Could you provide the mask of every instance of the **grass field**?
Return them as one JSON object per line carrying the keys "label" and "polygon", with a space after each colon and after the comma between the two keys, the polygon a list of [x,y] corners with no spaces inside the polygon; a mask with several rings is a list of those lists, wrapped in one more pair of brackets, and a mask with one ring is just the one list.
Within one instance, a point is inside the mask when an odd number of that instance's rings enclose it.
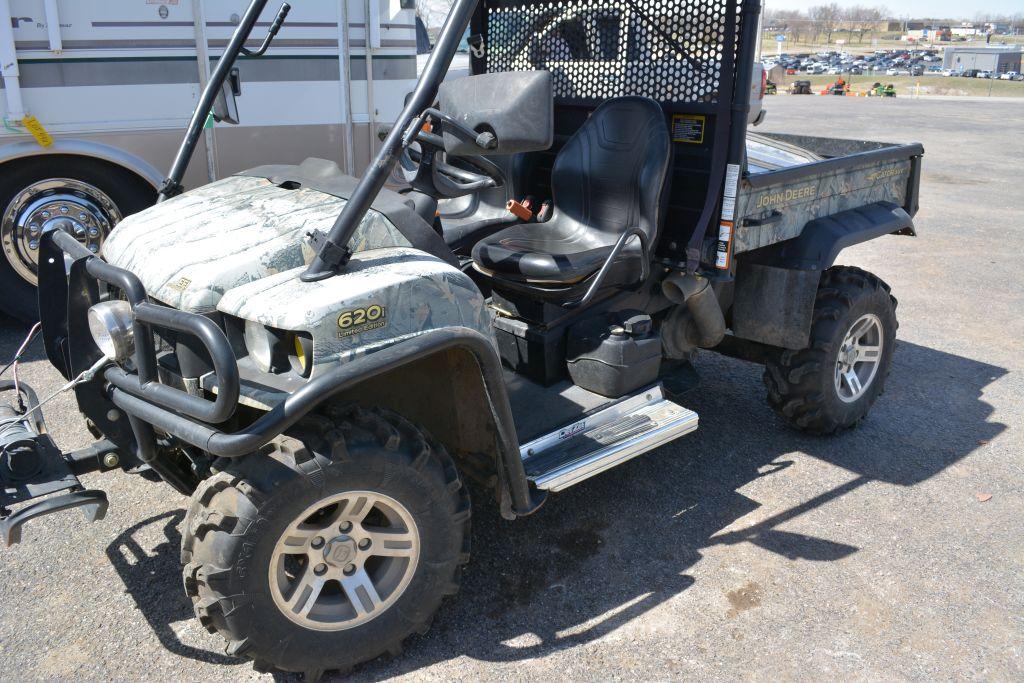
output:
{"label": "grass field", "polygon": [[[842,77],[850,84],[852,92],[867,92],[876,81],[885,84],[893,83],[896,87],[898,97],[904,97],[942,95],[949,96],[965,96],[1024,97],[1024,82],[955,77],[945,77],[934,75],[916,77],[902,76],[898,77],[879,74],[855,76],[846,75]],[[778,84],[780,93],[788,89],[788,85],[794,80],[810,80],[813,93],[817,93],[838,78],[834,75],[824,75],[804,76],[787,76],[786,84]]]}

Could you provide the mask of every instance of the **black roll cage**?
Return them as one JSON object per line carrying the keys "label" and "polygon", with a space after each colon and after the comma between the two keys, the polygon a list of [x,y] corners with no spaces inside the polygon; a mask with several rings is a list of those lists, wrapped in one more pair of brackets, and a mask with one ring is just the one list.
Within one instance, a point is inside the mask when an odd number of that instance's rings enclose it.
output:
{"label": "black roll cage", "polygon": [[[378,152],[329,231],[318,243],[316,255],[301,277],[302,281],[318,281],[342,272],[352,254],[349,242],[372,203],[388,180],[402,150],[414,140],[408,133],[415,121],[421,119],[433,105],[451,62],[467,29],[472,23],[471,64],[473,74],[486,72],[486,51],[480,47],[487,30],[487,8],[530,5],[531,0],[455,0],[417,84]],[[699,269],[702,244],[710,229],[715,227],[728,167],[742,168],[745,151],[746,123],[760,5],[759,0],[725,0],[729,16],[735,11],[740,30],[738,35],[733,24],[722,35],[721,79],[715,103],[699,103],[690,107],[717,114],[707,193],[699,215],[677,263],[691,273]],[[160,195],[160,201],[181,191],[181,179],[196,146],[208,113],[239,54],[258,56],[265,52],[288,12],[288,3],[283,5],[260,48],[254,51],[246,49],[244,45],[268,0],[252,0],[205,87]],[[640,8],[635,0],[621,0],[664,38],[664,32]],[[677,44],[674,38],[667,36],[670,44]]]}

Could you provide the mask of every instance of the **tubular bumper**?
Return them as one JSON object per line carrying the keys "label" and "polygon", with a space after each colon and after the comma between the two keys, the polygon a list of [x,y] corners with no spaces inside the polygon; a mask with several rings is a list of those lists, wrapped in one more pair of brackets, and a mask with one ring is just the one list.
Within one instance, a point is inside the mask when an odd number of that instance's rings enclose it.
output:
{"label": "tubular bumper", "polygon": [[[157,454],[154,426],[181,441],[220,457],[236,457],[255,452],[324,402],[367,377],[386,372],[432,354],[459,347],[472,353],[480,369],[497,433],[497,443],[514,513],[520,515],[532,513],[544,500],[534,498],[525,477],[511,411],[497,355],[485,336],[467,328],[448,328],[432,330],[341,365],[315,377],[260,418],[236,432],[225,432],[215,426],[228,420],[238,407],[239,375],[234,353],[223,331],[210,318],[150,303],[143,286],[135,274],[102,261],[65,232],[55,231],[43,236],[40,254],[40,308],[46,352],[52,364],[69,379],[97,361],[101,355],[88,330],[87,309],[100,300],[98,281],[122,290],[132,309],[135,342],[134,369],[112,366],[99,377],[77,389],[80,409],[115,443],[135,453],[178,489],[189,487],[180,472],[164,472]],[[218,388],[216,399],[211,401],[158,382],[153,327],[172,330],[198,338],[212,360]],[[128,414],[128,420],[110,420],[110,407]]]}

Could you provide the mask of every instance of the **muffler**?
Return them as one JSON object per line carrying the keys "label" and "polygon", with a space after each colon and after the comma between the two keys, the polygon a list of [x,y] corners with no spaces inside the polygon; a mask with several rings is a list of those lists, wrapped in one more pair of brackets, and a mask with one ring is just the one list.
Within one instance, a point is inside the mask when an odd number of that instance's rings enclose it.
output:
{"label": "muffler", "polygon": [[678,273],[670,274],[662,283],[662,293],[671,301],[677,305],[664,320],[661,330],[664,350],[668,358],[685,358],[697,348],[713,348],[724,338],[726,327],[723,314],[716,295],[708,280],[697,275]]}

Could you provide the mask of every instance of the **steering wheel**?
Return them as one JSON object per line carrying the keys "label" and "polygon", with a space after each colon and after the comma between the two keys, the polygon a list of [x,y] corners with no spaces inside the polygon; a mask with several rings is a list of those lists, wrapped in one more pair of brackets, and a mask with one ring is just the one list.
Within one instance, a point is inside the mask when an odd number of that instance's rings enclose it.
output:
{"label": "steering wheel", "polygon": [[[473,141],[484,151],[490,146],[497,146],[492,134],[478,134],[462,127],[436,110],[430,108],[414,121],[410,130],[415,130],[414,134],[407,133],[398,161],[401,176],[413,188],[427,195],[439,199],[463,196],[481,189],[504,186],[506,179],[500,167],[481,155],[469,155],[449,156],[445,149],[443,135],[433,132],[440,126],[447,125],[454,134],[461,138],[472,136]],[[437,123],[426,127],[427,116],[442,119]]]}

